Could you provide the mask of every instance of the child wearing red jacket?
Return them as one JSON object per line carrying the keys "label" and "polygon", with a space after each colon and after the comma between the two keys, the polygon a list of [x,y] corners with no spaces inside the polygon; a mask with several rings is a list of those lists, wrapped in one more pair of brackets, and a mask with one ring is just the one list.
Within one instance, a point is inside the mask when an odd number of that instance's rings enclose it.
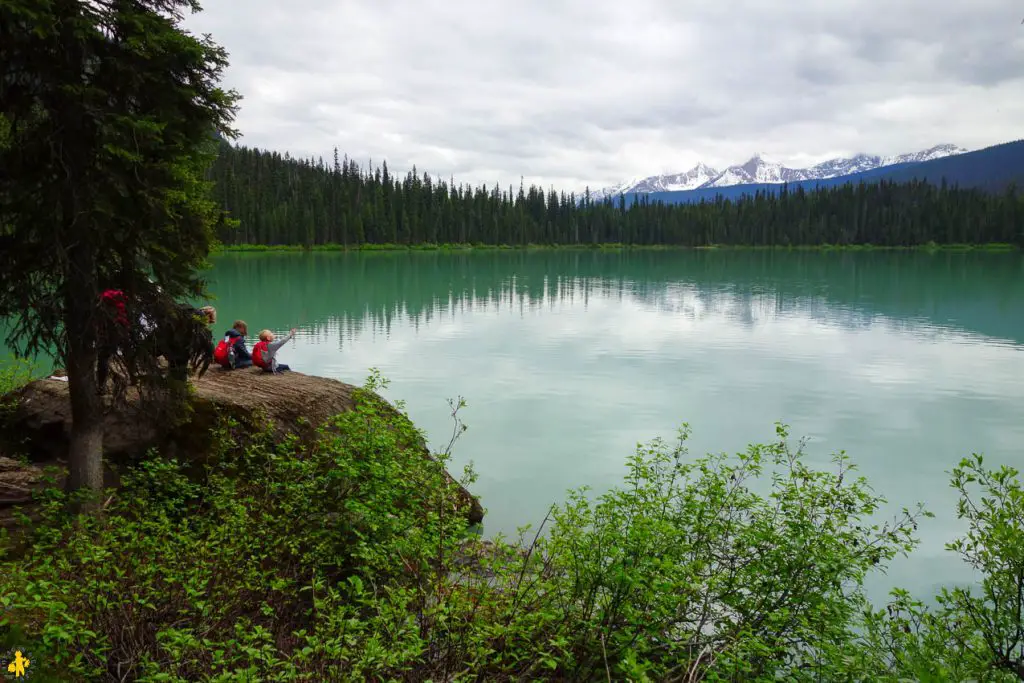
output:
{"label": "child wearing red jacket", "polygon": [[276,356],[278,349],[295,336],[296,329],[292,328],[287,336],[275,341],[275,334],[269,330],[262,330],[259,334],[259,341],[253,348],[252,356],[254,365],[260,367],[266,372],[276,373],[290,370],[289,366],[278,363]]}

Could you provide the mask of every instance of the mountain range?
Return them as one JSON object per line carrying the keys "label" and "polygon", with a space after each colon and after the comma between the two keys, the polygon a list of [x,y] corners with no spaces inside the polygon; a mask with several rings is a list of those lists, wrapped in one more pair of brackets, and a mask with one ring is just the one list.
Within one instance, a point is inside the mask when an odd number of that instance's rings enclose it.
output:
{"label": "mountain range", "polygon": [[669,204],[738,199],[745,196],[774,195],[786,188],[790,191],[807,191],[868,183],[887,182],[891,183],[926,182],[937,186],[945,184],[963,189],[976,189],[985,192],[1003,192],[1013,187],[1024,189],[1024,139],[975,150],[920,161],[906,160],[888,165],[826,178],[789,181],[758,182],[716,187],[704,187],[688,190],[630,191],[598,201],[617,201],[620,196],[629,205],[636,201],[660,202]]}
{"label": "mountain range", "polygon": [[757,154],[744,163],[732,166],[720,171],[701,162],[686,172],[651,176],[641,179],[635,179],[596,191],[591,191],[591,199],[595,201],[621,194],[642,194],[658,192],[674,192],[757,184],[777,184],[813,180],[822,180],[866,172],[876,169],[919,163],[966,153],[968,150],[952,144],[941,144],[922,151],[892,156],[860,154],[851,157],[831,159],[807,168],[790,168],[769,159],[764,154]]}

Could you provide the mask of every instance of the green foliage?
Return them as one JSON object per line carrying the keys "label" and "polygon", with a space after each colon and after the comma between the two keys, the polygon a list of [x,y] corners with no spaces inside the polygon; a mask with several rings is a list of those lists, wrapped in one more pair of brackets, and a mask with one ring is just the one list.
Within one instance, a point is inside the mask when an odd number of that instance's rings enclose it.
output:
{"label": "green foliage", "polygon": [[[688,461],[684,444],[689,430],[683,429],[674,448],[658,441],[641,448],[630,460],[625,485],[590,501],[585,490],[574,492],[564,508],[555,508],[550,536],[536,545],[545,561],[543,576],[551,577],[522,594],[529,602],[520,618],[532,622],[538,613],[552,615],[544,637],[564,643],[576,676],[588,680],[609,666],[614,679],[671,679],[683,676],[760,678],[817,679],[828,664],[827,650],[844,641],[861,600],[860,584],[867,573],[912,546],[911,532],[920,513],[906,512],[891,524],[877,527],[868,521],[881,502],[852,471],[845,456],[836,456],[834,472],[814,471],[803,462],[801,451],[789,449],[785,428],[778,426],[778,443],[754,446],[735,457],[716,455]],[[751,485],[765,477],[771,482],[770,494],[760,496]]]}
{"label": "green foliage", "polygon": [[[13,414],[17,407],[17,399],[11,394],[24,386],[41,375],[37,364],[29,360],[16,358],[0,364],[0,425],[5,425]],[[15,453],[5,453],[9,456],[19,454]],[[5,455],[1,451],[0,455]]]}
{"label": "green foliage", "polygon": [[[156,313],[183,296],[202,297],[205,283],[197,275],[215,241],[214,231],[223,214],[211,199],[203,172],[215,156],[217,135],[234,136],[230,127],[237,96],[220,88],[219,80],[227,61],[225,52],[206,37],[196,37],[182,28],[182,10],[198,11],[196,0],[110,0],[46,2],[35,0],[6,0],[0,4],[0,116],[4,117],[0,162],[0,319],[9,319],[5,345],[23,355],[51,354],[67,369],[73,425],[68,451],[69,488],[102,488],[102,410],[96,389],[99,358],[114,346],[127,346],[111,330],[123,329],[99,297],[108,287],[124,291],[132,308],[126,316],[129,326],[139,321],[139,312]],[[132,375],[155,374],[154,352],[121,354]],[[164,384],[180,399],[184,368],[171,357],[177,344],[160,345],[175,377]],[[151,316],[160,337],[168,316]]]}
{"label": "green foliage", "polygon": [[[554,508],[539,529],[515,543],[482,541],[468,534],[457,489],[447,481],[440,457],[428,459],[417,445],[422,436],[407,418],[372,393],[388,382],[374,370],[351,410],[332,419],[309,444],[263,436],[245,448],[238,447],[230,420],[217,427],[217,447],[200,477],[153,453],[128,474],[103,517],[72,517],[55,489],[48,492],[27,556],[0,564],[0,630],[13,629],[47,675],[68,680],[228,681],[497,680],[868,680],[992,678],[1002,656],[1020,656],[985,647],[1012,643],[1020,623],[1015,581],[1021,577],[1022,499],[1016,472],[983,470],[980,458],[965,462],[952,473],[972,529],[954,548],[985,575],[979,596],[960,589],[944,592],[931,612],[897,593],[897,606],[876,612],[867,607],[860,588],[863,578],[914,546],[912,534],[921,512],[904,511],[887,525],[873,522],[881,502],[840,452],[829,470],[812,469],[779,425],[776,441],[733,455],[688,456],[685,426],[674,445],[658,440],[638,447],[622,485],[596,497],[583,488]],[[452,401],[453,443],[462,430],[459,399]],[[986,491],[980,500],[966,494],[974,483]]]}
{"label": "green foliage", "polygon": [[1024,204],[1015,189],[996,195],[979,190],[935,186],[922,181],[838,186],[811,190],[799,189],[728,200],[714,199],[697,204],[666,205],[645,197],[625,203],[614,197],[602,202],[538,187],[474,187],[417,173],[415,167],[403,177],[393,175],[386,166],[366,169],[335,153],[333,163],[225,144],[207,175],[216,182],[215,198],[239,220],[239,228],[220,233],[226,246],[283,245],[353,249],[489,247],[585,246],[599,248],[616,245],[710,247],[716,245],[848,248],[856,244],[883,247],[996,243],[1024,245]]}
{"label": "green foliage", "polygon": [[0,398],[24,386],[40,375],[38,365],[31,360],[14,358],[0,364]]}
{"label": "green foliage", "polygon": [[905,591],[894,591],[892,602],[883,612],[867,614],[868,640],[866,649],[878,659],[870,664],[885,670],[903,671],[922,680],[968,680],[1005,681],[1024,680],[1024,490],[1017,470],[1004,466],[994,470],[984,468],[982,455],[974,455],[952,470],[952,486],[961,494],[956,513],[970,524],[966,535],[948,544],[947,549],[956,553],[975,571],[980,580],[978,585],[942,589],[931,606],[913,598]]}
{"label": "green foliage", "polygon": [[381,414],[380,400],[363,391],[355,410],[338,416],[322,428],[319,441],[305,448],[291,440],[275,444],[269,434],[242,451],[232,440],[232,424],[220,425],[217,453],[199,482],[188,479],[179,463],[152,455],[127,475],[103,518],[73,517],[66,512],[61,491],[49,490],[41,522],[33,527],[30,554],[3,567],[0,591],[4,627],[14,623],[33,637],[33,653],[71,680],[144,677],[153,680],[197,680],[211,673],[289,678],[290,660],[299,670],[325,676],[376,667],[396,655],[361,648],[374,642],[374,622],[390,623],[391,615],[366,616],[359,602],[348,601],[366,586],[390,587],[394,600],[424,592],[418,587],[436,572],[429,562],[438,551],[437,538],[455,548],[467,523],[457,511],[456,489],[446,481],[441,465],[408,445],[420,436],[408,420]]}
{"label": "green foliage", "polygon": [[9,146],[10,132],[11,130],[10,121],[0,112],[0,149],[3,149]]}
{"label": "green foliage", "polygon": [[218,81],[227,59],[223,50],[205,39],[190,35],[180,28],[182,7],[199,8],[186,0],[132,2],[46,3],[18,0],[0,4],[0,61],[12,76],[0,82],[5,144],[0,146],[0,208],[0,316],[13,318],[7,341],[12,349],[66,356],[68,341],[87,345],[96,335],[99,289],[114,285],[141,297],[153,278],[170,297],[202,294],[202,283],[194,275],[208,253],[221,212],[211,200],[203,173],[216,153],[215,133],[229,134],[237,95],[221,90]]}

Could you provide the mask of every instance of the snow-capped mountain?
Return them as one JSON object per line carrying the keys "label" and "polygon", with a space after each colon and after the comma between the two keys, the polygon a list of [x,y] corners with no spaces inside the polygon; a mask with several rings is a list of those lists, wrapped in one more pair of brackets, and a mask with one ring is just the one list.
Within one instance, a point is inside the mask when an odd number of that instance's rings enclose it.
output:
{"label": "snow-capped mountain", "polygon": [[636,192],[677,191],[695,189],[703,186],[720,175],[718,171],[699,162],[694,168],[682,173],[667,175],[655,176],[641,180],[633,185],[629,191]]}
{"label": "snow-capped mountain", "polygon": [[811,179],[808,169],[790,169],[777,162],[770,161],[762,154],[757,154],[742,165],[731,166],[719,175],[701,187],[722,187],[734,185],[757,183],[780,183]]}
{"label": "snow-capped mountain", "polygon": [[896,164],[921,162],[963,153],[969,150],[950,144],[942,144],[923,151],[892,156],[858,154],[852,157],[832,159],[804,169],[789,168],[777,162],[771,161],[762,154],[757,154],[743,164],[731,166],[720,172],[700,162],[693,169],[681,173],[651,176],[643,179],[635,179],[591,193],[591,199],[598,200],[623,193],[644,193],[664,191],[677,191],[760,183],[784,183],[808,180],[818,180],[858,173]]}
{"label": "snow-capped mountain", "polygon": [[646,178],[635,178],[620,184],[601,190],[596,193],[592,192],[592,197],[601,198],[628,192],[649,192],[690,190],[704,186],[709,182],[719,176],[720,172],[699,162],[694,168],[682,173],[653,176]]}

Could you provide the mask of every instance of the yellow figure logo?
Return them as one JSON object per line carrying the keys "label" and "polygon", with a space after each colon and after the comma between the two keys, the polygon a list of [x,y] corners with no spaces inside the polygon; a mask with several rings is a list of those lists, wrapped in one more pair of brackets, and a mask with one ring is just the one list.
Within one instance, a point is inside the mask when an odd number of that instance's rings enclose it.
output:
{"label": "yellow figure logo", "polygon": [[30,664],[30,660],[22,656],[22,651],[18,650],[15,653],[13,661],[9,663],[7,668],[9,673],[13,673],[15,678],[19,678],[26,675],[26,670]]}

